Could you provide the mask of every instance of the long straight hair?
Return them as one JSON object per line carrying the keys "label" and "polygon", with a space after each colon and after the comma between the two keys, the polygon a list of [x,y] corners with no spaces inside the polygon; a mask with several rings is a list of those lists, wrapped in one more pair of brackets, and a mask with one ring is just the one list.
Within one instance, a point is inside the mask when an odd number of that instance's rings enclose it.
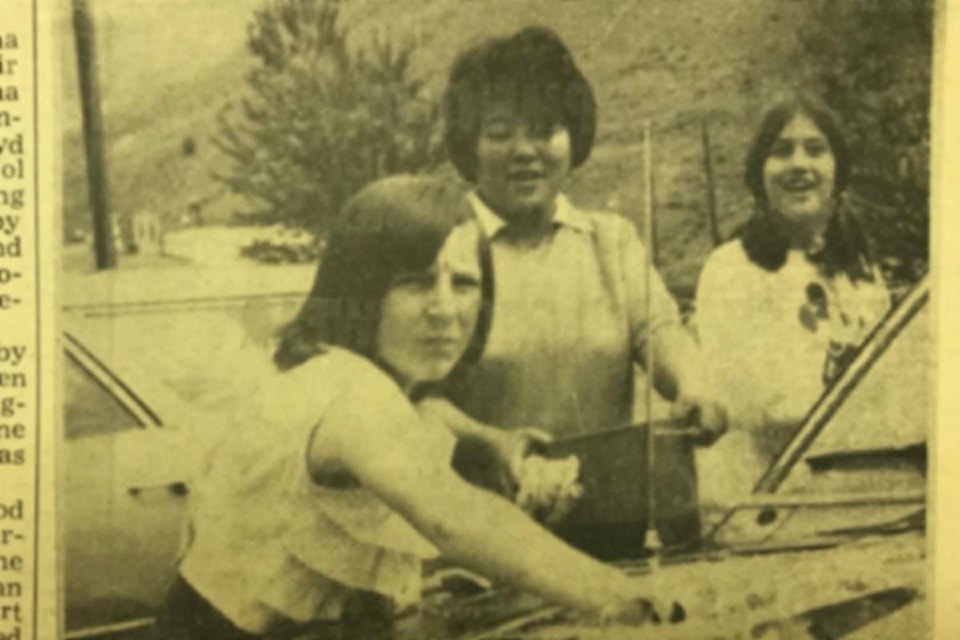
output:
{"label": "long straight hair", "polygon": [[[312,288],[294,319],[282,329],[273,361],[280,370],[289,370],[323,352],[325,345],[339,346],[364,356],[382,366],[376,353],[382,303],[397,273],[430,269],[447,237],[457,225],[474,222],[460,185],[433,178],[410,176],[393,176],[370,184],[352,198],[328,236]],[[482,302],[474,333],[458,365],[477,361],[484,348],[492,314],[493,278],[488,243],[479,233]]]}
{"label": "long straight hair", "polygon": [[824,234],[823,250],[808,256],[826,276],[832,276],[842,271],[852,280],[874,280],[874,274],[868,243],[862,225],[841,196],[848,186],[851,168],[849,148],[844,137],[838,116],[824,104],[809,96],[802,95],[777,104],[766,112],[747,156],[744,181],[754,197],[754,212],[751,218],[735,232],[751,261],[767,271],[777,271],[785,264],[790,242],[788,234],[780,214],[771,210],[763,179],[763,168],[772,146],[788,123],[797,115],[805,115],[820,129],[827,141],[835,160],[834,190],[832,196],[834,208]]}

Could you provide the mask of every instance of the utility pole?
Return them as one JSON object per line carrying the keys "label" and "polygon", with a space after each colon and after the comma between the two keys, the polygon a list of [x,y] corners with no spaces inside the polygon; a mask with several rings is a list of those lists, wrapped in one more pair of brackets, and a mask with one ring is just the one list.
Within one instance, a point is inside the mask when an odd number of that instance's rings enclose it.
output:
{"label": "utility pole", "polygon": [[104,152],[104,138],[98,79],[94,23],[85,0],[72,0],[74,26],[84,133],[84,141],[88,181],[89,198],[93,216],[93,227],[96,268],[100,270],[114,268],[116,264],[116,252],[113,240],[113,229]]}

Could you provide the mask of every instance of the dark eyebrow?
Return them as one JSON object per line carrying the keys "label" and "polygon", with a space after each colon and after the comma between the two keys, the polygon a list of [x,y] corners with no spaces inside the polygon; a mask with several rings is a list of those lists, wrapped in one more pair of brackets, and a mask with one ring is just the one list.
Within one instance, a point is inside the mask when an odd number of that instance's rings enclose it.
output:
{"label": "dark eyebrow", "polygon": [[435,277],[435,269],[406,270],[398,272],[392,276],[392,283],[416,282],[426,280]]}
{"label": "dark eyebrow", "polygon": [[452,279],[456,282],[461,282],[479,283],[482,277],[480,273],[468,272],[463,271],[461,272],[456,272],[452,274]]}

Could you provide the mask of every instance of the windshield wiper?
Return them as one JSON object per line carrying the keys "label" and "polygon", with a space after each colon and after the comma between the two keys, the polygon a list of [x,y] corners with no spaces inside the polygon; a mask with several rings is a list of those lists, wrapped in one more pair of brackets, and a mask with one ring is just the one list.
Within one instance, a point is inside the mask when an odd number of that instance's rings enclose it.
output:
{"label": "windshield wiper", "polygon": [[805,461],[812,472],[839,471],[913,468],[925,474],[927,469],[927,449],[925,443],[918,443],[899,448],[889,447],[872,449],[846,450],[806,457]]}

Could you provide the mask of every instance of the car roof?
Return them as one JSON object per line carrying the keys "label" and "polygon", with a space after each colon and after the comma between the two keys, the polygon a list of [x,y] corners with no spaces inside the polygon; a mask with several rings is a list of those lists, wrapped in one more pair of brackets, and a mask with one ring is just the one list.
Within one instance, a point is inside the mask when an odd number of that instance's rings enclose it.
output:
{"label": "car roof", "polygon": [[90,273],[65,273],[60,282],[62,307],[67,310],[97,307],[118,308],[141,304],[156,304],[238,297],[291,294],[302,295],[309,290],[316,268],[313,264],[283,265],[264,265],[252,264],[217,268],[186,265],[154,269],[116,269]]}

